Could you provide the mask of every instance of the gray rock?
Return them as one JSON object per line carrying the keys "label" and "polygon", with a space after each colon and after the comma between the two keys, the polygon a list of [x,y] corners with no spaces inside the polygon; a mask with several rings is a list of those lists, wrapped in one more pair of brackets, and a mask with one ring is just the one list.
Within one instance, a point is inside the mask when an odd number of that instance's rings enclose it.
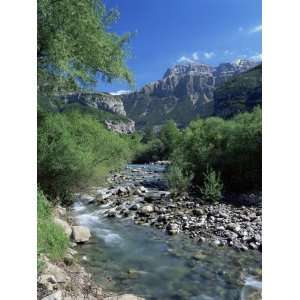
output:
{"label": "gray rock", "polygon": [[116,217],[117,216],[117,212],[113,210],[111,212],[110,210],[107,214],[107,217],[112,218]]}
{"label": "gray rock", "polygon": [[155,210],[154,209],[152,205],[146,205],[144,206],[140,209],[140,210],[141,213],[146,214],[151,213]]}
{"label": "gray rock", "polygon": [[59,290],[54,293],[46,297],[42,298],[42,300],[62,300],[63,298],[62,293],[63,292]]}
{"label": "gray rock", "polygon": [[48,291],[52,291],[56,285],[57,282],[55,276],[50,274],[43,274],[38,277],[38,283],[45,287]]}
{"label": "gray rock", "polygon": [[59,283],[63,283],[69,281],[70,279],[66,273],[63,269],[47,261],[44,273],[47,274],[54,276],[56,282]]}
{"label": "gray rock", "polygon": [[65,221],[57,217],[54,217],[53,222],[54,220],[54,223],[61,227],[64,231],[68,237],[70,237],[72,233],[72,229],[70,225]]}
{"label": "gray rock", "polygon": [[89,228],[82,226],[72,226],[72,236],[75,242],[78,243],[87,242],[90,238],[91,236]]}
{"label": "gray rock", "polygon": [[114,132],[116,132],[122,134],[131,134],[135,132],[135,123],[133,120],[129,120],[126,122],[122,121],[106,120],[105,119],[105,124],[108,129]]}
{"label": "gray rock", "polygon": [[179,225],[175,223],[169,223],[166,228],[166,229],[168,233],[168,234],[173,235],[177,234],[179,231]]}
{"label": "gray rock", "polygon": [[135,211],[139,209],[140,209],[140,204],[134,204],[128,208],[130,209],[128,210],[132,210]]}

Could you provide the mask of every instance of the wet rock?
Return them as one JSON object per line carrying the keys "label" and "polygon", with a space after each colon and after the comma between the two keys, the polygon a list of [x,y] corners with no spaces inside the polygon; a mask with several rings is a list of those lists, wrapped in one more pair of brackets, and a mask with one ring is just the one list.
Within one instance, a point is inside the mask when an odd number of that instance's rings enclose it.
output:
{"label": "wet rock", "polygon": [[193,259],[198,261],[203,260],[208,256],[206,255],[200,251],[198,252],[193,254],[192,257]]}
{"label": "wet rock", "polygon": [[198,242],[202,243],[206,242],[206,238],[204,237],[200,237],[198,241]]}
{"label": "wet rock", "polygon": [[133,205],[129,207],[129,210],[131,210],[135,211],[139,209],[140,209],[140,204],[136,203],[137,204],[133,204]]}
{"label": "wet rock", "polygon": [[120,195],[124,195],[128,193],[128,190],[124,187],[119,187],[117,191],[117,194]]}
{"label": "wet rock", "polygon": [[205,213],[204,212],[203,210],[198,208],[199,209],[194,209],[193,212],[194,215],[197,216],[201,216]]}
{"label": "wet rock", "polygon": [[110,210],[107,214],[107,217],[112,218],[116,217],[117,216],[117,212],[113,210],[111,212]]}
{"label": "wet rock", "polygon": [[213,245],[216,246],[220,246],[222,244],[220,240],[217,239],[213,241]]}
{"label": "wet rock", "polygon": [[90,238],[91,236],[89,228],[82,226],[72,226],[72,236],[74,240],[76,243],[80,243],[87,242]]}
{"label": "wet rock", "polygon": [[70,237],[72,233],[72,229],[70,225],[65,221],[57,217],[56,216],[53,220],[55,224],[56,224],[62,228],[68,237]]}
{"label": "wet rock", "polygon": [[256,243],[251,242],[249,245],[249,248],[255,250],[259,249],[258,248],[258,245],[254,244]]}
{"label": "wet rock", "polygon": [[145,201],[150,202],[152,202],[160,200],[162,196],[160,192],[147,192],[145,195]]}
{"label": "wet rock", "polygon": [[169,223],[166,228],[168,234],[173,235],[177,234],[179,231],[179,225],[175,223]]}

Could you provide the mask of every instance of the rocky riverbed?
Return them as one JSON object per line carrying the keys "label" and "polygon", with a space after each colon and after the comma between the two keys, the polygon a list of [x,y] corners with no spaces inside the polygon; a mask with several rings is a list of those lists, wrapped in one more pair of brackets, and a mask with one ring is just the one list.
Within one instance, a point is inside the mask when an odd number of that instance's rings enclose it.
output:
{"label": "rocky riverbed", "polygon": [[209,204],[198,198],[187,195],[179,196],[174,196],[167,190],[166,183],[161,175],[164,169],[164,163],[150,167],[146,165],[133,165],[129,167],[122,172],[115,174],[108,179],[108,187],[104,188],[97,188],[92,191],[90,195],[78,195],[80,201],[84,203],[96,204],[102,207],[105,206],[104,214],[110,218],[129,218],[133,220],[135,224],[154,226],[154,227],[165,231],[167,234],[174,235],[180,232],[185,234],[200,243],[207,243],[217,246],[227,246],[244,251],[249,250],[262,250],[262,240],[261,236],[262,224],[262,211],[261,206],[256,203],[260,196],[254,195],[243,195],[238,200],[243,200],[245,204],[254,203],[257,205],[235,205],[228,203],[223,203]]}
{"label": "rocky riverbed", "polygon": [[[128,300],[170,300],[175,299],[192,300],[261,300],[261,209],[259,205],[237,206],[228,203],[208,204],[188,195],[174,196],[169,192],[163,175],[166,161],[158,164],[130,165],[122,171],[109,177],[105,186],[91,188],[84,193],[76,194],[74,205],[68,213],[64,208],[57,207],[53,221],[62,226],[72,241],[63,262],[53,264],[46,259],[44,271],[38,275],[38,299],[47,300],[81,299]],[[242,196],[243,203],[249,202],[256,202],[257,196]]]}

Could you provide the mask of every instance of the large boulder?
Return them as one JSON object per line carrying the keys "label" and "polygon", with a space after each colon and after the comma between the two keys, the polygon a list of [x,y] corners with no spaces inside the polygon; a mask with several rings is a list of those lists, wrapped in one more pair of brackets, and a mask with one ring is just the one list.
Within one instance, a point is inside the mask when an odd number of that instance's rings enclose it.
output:
{"label": "large boulder", "polygon": [[82,226],[72,226],[72,236],[75,242],[77,243],[81,243],[86,242],[90,239],[91,235],[89,228]]}
{"label": "large boulder", "polygon": [[51,263],[47,262],[44,273],[48,275],[52,275],[57,283],[63,283],[69,281],[69,279],[70,279],[65,271],[61,268]]}
{"label": "large boulder", "polygon": [[68,237],[70,237],[72,233],[72,229],[70,225],[65,221],[57,217],[56,217],[53,219],[55,224],[56,224],[62,228]]}
{"label": "large boulder", "polygon": [[145,298],[143,298],[136,296],[132,294],[123,294],[125,295],[115,296],[104,298],[104,300],[145,300]]}

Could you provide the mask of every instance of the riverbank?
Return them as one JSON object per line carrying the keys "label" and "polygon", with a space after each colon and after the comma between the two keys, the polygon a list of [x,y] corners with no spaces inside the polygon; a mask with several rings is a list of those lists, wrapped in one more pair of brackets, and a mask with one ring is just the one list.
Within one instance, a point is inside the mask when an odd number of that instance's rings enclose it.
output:
{"label": "riverbank", "polygon": [[68,211],[64,207],[57,206],[54,210],[53,220],[57,224],[62,227],[67,236],[70,238],[70,246],[67,250],[65,255],[62,261],[52,262],[45,256],[39,258],[42,264],[41,269],[38,273],[37,284],[37,300],[81,300],[85,299],[92,300],[144,300],[144,299],[131,294],[118,295],[115,293],[109,292],[98,285],[93,279],[91,274],[87,272],[80,262],[81,258],[77,250],[78,245],[89,241],[90,237],[90,232],[88,228],[83,226],[78,226],[71,217]]}
{"label": "riverbank", "polygon": [[[247,251],[241,251],[231,246],[216,245],[213,238],[208,237],[205,241],[197,237],[193,239],[180,225],[171,227],[167,221],[159,231],[151,220],[156,220],[163,214],[158,212],[157,208],[173,220],[178,214],[183,220],[195,217],[187,214],[195,209],[180,204],[174,208],[175,201],[169,201],[173,197],[167,189],[163,174],[165,166],[157,164],[147,164],[145,165],[130,165],[121,172],[115,173],[109,178],[106,186],[92,188],[84,193],[76,195],[76,200],[71,211],[73,219],[81,225],[90,228],[92,234],[91,241],[77,247],[83,265],[93,274],[95,281],[108,290],[118,293],[132,293],[148,300],[197,299],[218,299],[222,300],[251,299],[261,299],[261,253],[249,247]],[[204,209],[205,205],[197,202],[197,209]],[[188,199],[181,199],[182,203],[189,203]],[[231,212],[229,217],[233,220],[234,216]],[[138,222],[143,217],[146,221]],[[221,203],[221,209],[226,210]]]}
{"label": "riverbank", "polygon": [[91,195],[79,195],[79,200],[85,203],[96,204],[100,207],[105,205],[105,209],[104,214],[108,217],[131,218],[135,224],[153,226],[158,229],[164,230],[168,234],[173,235],[182,232],[200,243],[208,243],[215,246],[228,246],[240,250],[262,250],[262,240],[261,236],[262,224],[262,207],[256,203],[261,201],[261,196],[252,194],[241,196],[238,200],[247,205],[234,205],[230,203],[214,203],[210,204],[199,199],[189,195],[177,196],[172,195],[166,188],[166,183],[160,175],[163,171],[163,164],[157,164],[153,170],[149,171],[145,166],[141,167],[137,165],[123,171],[108,178],[108,187],[91,191]]}
{"label": "riverbank", "polygon": [[[57,282],[49,270],[39,275],[39,299],[47,300],[54,299],[104,299],[108,300],[175,299],[216,299],[261,299],[261,255],[259,251],[261,247],[261,208],[257,206],[234,206],[226,203],[212,204],[203,203],[188,196],[174,197],[167,189],[163,174],[166,164],[130,165],[122,171],[111,175],[108,179],[105,187],[93,187],[83,193],[76,194],[74,206],[69,209],[59,208],[55,210],[55,220],[60,219],[59,223],[66,222],[64,228],[72,238],[71,248],[67,252],[66,259],[55,266],[67,275],[65,282]],[[73,225],[87,228],[90,232],[85,242],[75,243],[73,231]]]}

